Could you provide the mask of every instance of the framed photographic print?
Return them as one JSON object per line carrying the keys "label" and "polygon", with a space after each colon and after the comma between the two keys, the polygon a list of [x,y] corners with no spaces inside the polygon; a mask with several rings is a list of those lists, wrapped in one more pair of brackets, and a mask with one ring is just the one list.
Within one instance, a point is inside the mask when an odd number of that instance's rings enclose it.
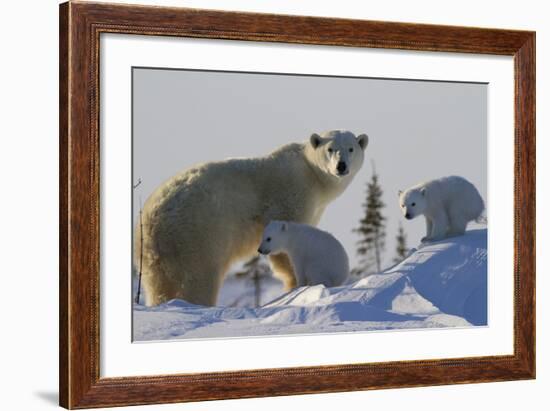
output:
{"label": "framed photographic print", "polygon": [[60,5],[60,404],[68,409],[525,379],[535,376],[535,32],[199,10],[195,9],[70,2]]}

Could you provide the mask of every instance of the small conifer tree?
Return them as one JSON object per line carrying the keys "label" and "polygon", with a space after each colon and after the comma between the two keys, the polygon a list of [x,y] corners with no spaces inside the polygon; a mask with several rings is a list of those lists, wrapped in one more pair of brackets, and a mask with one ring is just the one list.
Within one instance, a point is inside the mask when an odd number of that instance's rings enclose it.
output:
{"label": "small conifer tree", "polygon": [[249,260],[243,265],[243,269],[235,275],[242,277],[246,277],[250,281],[252,281],[254,289],[254,306],[258,307],[261,306],[261,299],[263,290],[262,285],[263,281],[269,276],[271,275],[271,271],[269,267],[264,258],[258,255]]}
{"label": "small conifer tree", "polygon": [[359,266],[355,268],[352,272],[356,274],[367,274],[381,271],[382,257],[385,247],[385,224],[386,218],[383,216],[382,211],[385,205],[382,201],[382,196],[383,192],[379,183],[377,174],[373,166],[373,173],[371,179],[367,184],[366,196],[366,200],[363,206],[365,212],[364,217],[360,220],[359,227],[353,230],[361,237],[357,243],[357,253],[359,257]]}

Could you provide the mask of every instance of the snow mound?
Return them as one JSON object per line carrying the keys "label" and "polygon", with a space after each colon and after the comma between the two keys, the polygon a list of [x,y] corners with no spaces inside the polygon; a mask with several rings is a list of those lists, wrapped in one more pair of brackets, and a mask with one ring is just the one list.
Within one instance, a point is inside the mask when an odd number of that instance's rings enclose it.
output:
{"label": "snow mound", "polygon": [[185,338],[198,338],[292,334],[420,328],[461,327],[487,324],[487,229],[468,230],[464,235],[429,244],[423,244],[411,252],[405,260],[381,273],[365,277],[351,284],[339,287],[327,288],[321,285],[297,288],[258,308],[228,307],[205,307],[193,305],[180,300],[173,300],[155,307],[134,306],[134,341],[143,341]]}

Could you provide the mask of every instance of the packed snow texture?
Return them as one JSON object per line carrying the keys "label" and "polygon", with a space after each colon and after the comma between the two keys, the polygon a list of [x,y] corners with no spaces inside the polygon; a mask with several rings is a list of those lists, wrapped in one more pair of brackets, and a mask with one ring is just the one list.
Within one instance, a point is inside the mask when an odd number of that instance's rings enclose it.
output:
{"label": "packed snow texture", "polygon": [[[238,300],[228,307],[206,307],[193,305],[181,300],[173,300],[155,307],[148,307],[138,304],[134,304],[133,323],[134,341],[143,341],[192,338],[221,338],[225,337],[316,333],[426,328],[479,326],[487,324],[487,229],[468,230],[465,235],[423,245],[410,251],[409,256],[400,263],[378,274],[371,275],[341,287],[327,288],[321,285],[297,288],[257,308],[239,307]],[[228,299],[221,298],[220,303],[228,305]],[[281,289],[269,288],[276,295]],[[246,293],[244,299],[252,297]]]}

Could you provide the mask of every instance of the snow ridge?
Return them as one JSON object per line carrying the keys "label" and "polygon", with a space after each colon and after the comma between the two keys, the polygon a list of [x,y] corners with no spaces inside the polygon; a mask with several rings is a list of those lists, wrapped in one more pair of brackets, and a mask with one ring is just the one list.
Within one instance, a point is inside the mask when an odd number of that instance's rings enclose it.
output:
{"label": "snow ridge", "polygon": [[365,277],[353,283],[339,287],[327,288],[321,285],[297,288],[258,308],[226,307],[205,307],[193,305],[181,300],[172,300],[155,308],[134,304],[134,341],[143,341],[190,338],[202,338],[358,331],[369,331],[395,329],[478,326],[487,324],[487,229],[469,230],[462,236],[422,245],[412,251],[405,260],[381,273]]}

